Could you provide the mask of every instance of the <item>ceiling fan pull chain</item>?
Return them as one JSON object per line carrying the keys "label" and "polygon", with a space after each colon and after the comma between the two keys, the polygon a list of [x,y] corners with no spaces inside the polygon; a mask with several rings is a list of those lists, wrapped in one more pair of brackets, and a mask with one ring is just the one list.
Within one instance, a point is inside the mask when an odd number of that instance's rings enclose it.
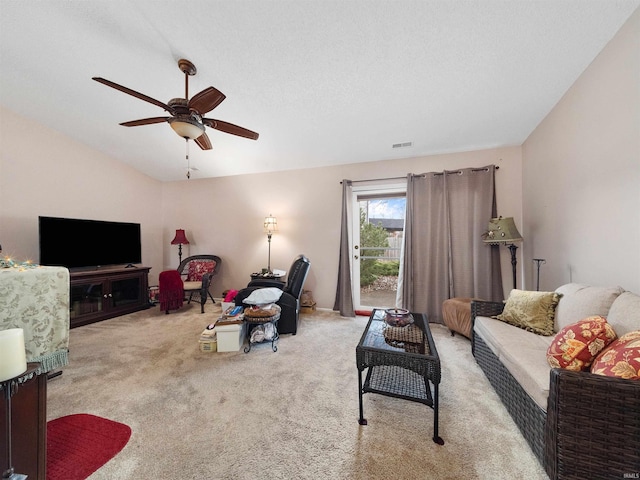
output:
{"label": "ceiling fan pull chain", "polygon": [[189,139],[187,138],[185,138],[186,144],[186,154],[187,166],[187,170],[186,175],[187,179],[190,179],[190,170],[189,151],[189,145],[188,143]]}

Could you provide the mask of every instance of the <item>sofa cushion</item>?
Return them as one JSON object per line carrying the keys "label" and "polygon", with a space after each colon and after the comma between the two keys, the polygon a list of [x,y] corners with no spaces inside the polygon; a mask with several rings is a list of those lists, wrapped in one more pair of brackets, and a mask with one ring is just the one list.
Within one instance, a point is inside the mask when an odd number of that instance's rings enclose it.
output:
{"label": "sofa cushion", "polygon": [[589,286],[573,283],[564,285],[555,290],[562,295],[561,299],[556,309],[555,324],[555,331],[558,331],[587,317],[598,315],[607,318],[610,308],[619,295],[625,291],[620,287],[603,287]]}
{"label": "sofa cushion", "polygon": [[183,284],[183,288],[185,291],[189,291],[200,290],[202,287],[202,282],[201,280],[199,281],[185,281]]}
{"label": "sofa cushion", "polygon": [[605,318],[600,316],[592,316],[565,327],[556,336],[548,349],[546,357],[549,364],[552,368],[563,368],[573,371],[580,371],[587,370],[598,354],[616,338],[616,334],[612,327],[608,324]]}
{"label": "sofa cushion", "polygon": [[548,292],[526,291],[513,289],[510,293],[505,305],[503,312],[495,317],[496,318],[510,324],[541,335],[553,335],[554,331],[554,321],[556,306],[558,305],[559,295],[555,292]]}
{"label": "sofa cushion", "polygon": [[635,331],[640,330],[640,296],[630,292],[624,292],[616,298],[611,307],[607,316],[607,320],[619,336],[621,336],[631,331]]}
{"label": "sofa cushion", "polygon": [[553,337],[539,335],[513,326],[499,320],[486,317],[476,317],[474,325],[474,334],[480,336],[495,355],[527,393],[543,411],[547,411],[547,399],[549,392],[549,376],[550,368],[546,360],[545,354]]}
{"label": "sofa cushion", "polygon": [[522,329],[516,329],[512,326],[506,323],[496,319],[487,317],[476,317],[474,325],[474,334],[481,336],[491,351],[499,358],[502,348],[500,342],[506,338],[510,338],[510,335],[517,335]]}
{"label": "sofa cushion", "polygon": [[611,343],[609,347],[602,351],[594,361],[591,367],[591,372],[595,374],[610,376],[634,380],[640,380],[640,330],[627,333]]}

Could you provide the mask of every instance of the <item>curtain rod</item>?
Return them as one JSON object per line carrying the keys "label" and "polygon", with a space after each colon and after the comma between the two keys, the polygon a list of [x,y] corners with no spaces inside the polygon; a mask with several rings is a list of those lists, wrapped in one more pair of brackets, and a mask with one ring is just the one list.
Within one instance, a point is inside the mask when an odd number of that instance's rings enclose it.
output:
{"label": "curtain rod", "polygon": [[[399,177],[391,177],[374,179],[360,180],[353,180],[350,182],[354,183],[371,182],[376,181],[397,180],[403,179],[403,180],[407,178],[406,176],[403,176]],[[340,185],[344,182],[340,181]]]}
{"label": "curtain rod", "polygon": [[[391,177],[374,179],[362,180],[352,180],[351,183],[358,183],[366,182],[381,181],[392,180],[407,179],[406,175],[401,177]],[[486,171],[489,169],[482,167],[484,168],[480,168],[472,169],[473,172],[480,171]],[[451,174],[460,172],[460,170],[455,171],[450,171]],[[495,169],[497,170],[501,167],[495,165]],[[443,175],[443,173],[436,173],[433,175]],[[340,181],[340,185],[344,182]],[[427,174],[422,174],[423,176]]]}

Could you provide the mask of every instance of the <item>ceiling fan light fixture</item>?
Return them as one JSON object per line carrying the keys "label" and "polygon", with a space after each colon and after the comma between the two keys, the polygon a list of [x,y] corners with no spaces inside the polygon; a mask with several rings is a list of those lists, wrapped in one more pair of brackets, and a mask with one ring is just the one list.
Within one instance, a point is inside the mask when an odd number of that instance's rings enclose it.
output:
{"label": "ceiling fan light fixture", "polygon": [[190,118],[184,118],[172,117],[168,121],[172,129],[181,137],[193,140],[201,136],[205,131],[204,126],[199,123],[195,120]]}
{"label": "ceiling fan light fixture", "polygon": [[184,98],[174,98],[165,103],[133,90],[100,77],[92,77],[93,80],[149,103],[160,107],[170,114],[170,117],[154,117],[125,122],[119,125],[130,127],[162,123],[167,121],[179,136],[186,139],[188,146],[188,140],[193,140],[201,150],[212,150],[211,142],[205,131],[205,126],[230,134],[251,139],[257,140],[258,134],[242,127],[233,124],[212,119],[203,118],[204,114],[213,110],[226,98],[224,94],[212,86],[206,88],[189,99],[188,77],[196,74],[196,68],[191,62],[182,58],[178,63],[179,68],[185,75],[185,91]]}

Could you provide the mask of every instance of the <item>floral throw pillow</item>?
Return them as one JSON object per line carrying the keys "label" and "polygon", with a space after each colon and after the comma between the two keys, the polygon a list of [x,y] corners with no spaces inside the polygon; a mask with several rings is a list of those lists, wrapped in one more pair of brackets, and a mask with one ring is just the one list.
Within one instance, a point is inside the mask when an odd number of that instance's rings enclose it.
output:
{"label": "floral throw pillow", "polygon": [[187,281],[200,282],[205,274],[213,272],[216,266],[216,262],[211,260],[196,260],[189,262],[188,269]]}
{"label": "floral throw pillow", "polygon": [[554,334],[554,324],[555,312],[560,296],[554,292],[522,291],[524,290],[513,289],[510,293],[502,313],[494,317],[507,323],[541,335],[549,336]]}
{"label": "floral throw pillow", "polygon": [[622,336],[610,344],[610,346],[600,353],[591,366],[591,373],[633,380],[640,380],[640,331],[633,331]]}
{"label": "floral throw pillow", "polygon": [[603,316],[591,316],[565,327],[557,334],[547,351],[547,361],[552,368],[562,368],[573,371],[580,371],[587,370],[599,353],[616,338],[616,334]]}

